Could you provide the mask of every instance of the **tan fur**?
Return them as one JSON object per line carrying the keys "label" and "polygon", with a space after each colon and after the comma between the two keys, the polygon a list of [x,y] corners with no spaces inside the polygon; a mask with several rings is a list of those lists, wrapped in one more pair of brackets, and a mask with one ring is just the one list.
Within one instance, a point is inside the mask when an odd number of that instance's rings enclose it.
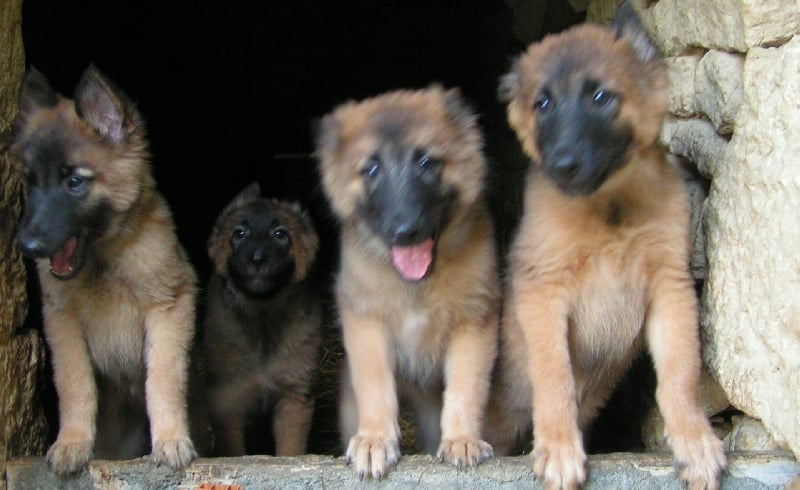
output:
{"label": "tan fur", "polygon": [[[43,300],[44,331],[51,353],[59,405],[60,426],[57,439],[46,454],[49,464],[59,475],[79,470],[93,454],[105,458],[129,458],[143,455],[136,442],[124,445],[126,423],[141,429],[144,423],[114,418],[113,409],[131,408],[113,398],[97,400],[106,394],[112,398],[122,393],[141,403],[149,419],[153,462],[178,468],[189,464],[196,455],[187,426],[186,390],[189,360],[188,351],[194,334],[196,275],[177,239],[169,207],[155,187],[148,161],[144,127],[136,110],[130,105],[125,127],[130,131],[124,143],[111,144],[76,114],[73,101],[61,98],[53,108],[27,109],[14,150],[25,159],[37,148],[36,139],[47,139],[51,127],[64,128],[73,159],[95,174],[87,202],[108,204],[110,224],[104,234],[92,244],[85,266],[74,279],[60,280],[52,276],[47,258],[37,260]],[[106,404],[108,420],[96,420],[99,406]],[[96,434],[96,425],[109,431]],[[115,102],[124,107],[126,102],[118,98]]]}
{"label": "tan fur", "polygon": [[[279,456],[295,456],[305,453],[314,409],[315,397],[312,391],[322,342],[320,297],[307,280],[318,250],[318,237],[309,216],[299,204],[260,197],[258,184],[251,184],[234,199],[219,216],[208,240],[208,251],[214,267],[206,294],[206,309],[204,322],[207,369],[210,375],[209,392],[210,409],[216,437],[214,454],[220,456],[246,455],[245,433],[249,426],[247,417],[259,413],[258,406],[267,400],[272,407],[275,454]],[[272,206],[270,219],[275,218],[287,229],[291,239],[291,256],[295,263],[294,273],[289,283],[269,298],[250,298],[230,281],[228,261],[232,253],[230,237],[247,212],[251,212],[257,204],[267,202]]]}
{"label": "tan fur", "polygon": [[[336,290],[347,358],[341,413],[348,460],[360,475],[380,479],[399,458],[398,389],[417,402],[419,445],[454,465],[476,464],[491,454],[491,449],[480,437],[491,367],[495,357],[499,309],[499,292],[492,225],[483,195],[483,181],[486,169],[480,135],[474,116],[461,107],[457,92],[431,86],[428,90],[391,92],[359,102],[344,103],[324,119],[318,151],[326,194],[341,223],[341,261]],[[450,222],[439,238],[433,274],[418,283],[404,282],[392,267],[388,247],[366,224],[357,207],[365,197],[360,171],[369,157],[379,146],[391,143],[425,148],[445,161],[441,185],[454,187],[458,194]],[[373,122],[389,115],[405,122],[395,141],[385,141],[375,132]]]}
{"label": "tan fur", "polygon": [[[676,168],[667,161],[657,138],[666,105],[666,75],[660,63],[641,64],[624,38],[616,38],[612,29],[584,24],[531,45],[502,83],[509,100],[508,118],[524,149],[535,163],[539,158],[533,102],[545,80],[566,56],[583,60],[578,76],[601,80],[604,86],[621,94],[622,104],[616,122],[633,127],[634,139],[623,165],[591,195],[572,197],[563,194],[535,164],[528,176],[523,219],[508,260],[509,280],[502,327],[502,360],[499,364],[486,435],[500,456],[512,453],[520,442],[528,441],[533,426],[533,469],[548,488],[574,488],[585,482],[586,470],[582,436],[632,361],[647,345],[658,375],[657,401],[666,421],[666,432],[681,477],[693,488],[716,488],[726,458],[698,401],[698,384],[701,368],[696,296],[689,270],[689,208],[686,191]],[[617,212],[619,220],[609,220]]]}

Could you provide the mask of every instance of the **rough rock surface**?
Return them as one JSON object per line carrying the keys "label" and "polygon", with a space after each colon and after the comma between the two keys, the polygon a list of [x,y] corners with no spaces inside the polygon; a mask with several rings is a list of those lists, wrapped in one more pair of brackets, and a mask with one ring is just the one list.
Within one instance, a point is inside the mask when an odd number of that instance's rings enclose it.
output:
{"label": "rough rock surface", "polygon": [[[633,4],[641,8],[644,23],[654,35],[658,44],[667,55],[679,54],[698,47],[723,51],[744,53],[752,47],[777,45],[786,41],[798,32],[800,24],[800,11],[795,0],[660,0],[654,3],[649,0],[633,0]],[[648,4],[653,4],[647,8],[643,8]]]}
{"label": "rough rock surface", "polygon": [[[385,480],[368,484],[360,482],[352,468],[345,466],[343,458],[310,455],[296,458],[282,458],[263,456],[250,456],[239,458],[199,459],[183,471],[174,472],[164,467],[156,467],[144,458],[124,462],[92,461],[87,468],[74,477],[59,479],[49,472],[42,458],[21,458],[10,462],[8,473],[9,490],[18,490],[35,488],[127,490],[142,489],[195,489],[204,483],[208,489],[213,485],[239,485],[245,489],[333,489],[363,486],[387,489],[424,488],[536,489],[543,488],[542,482],[534,481],[529,456],[497,458],[474,467],[459,470],[450,465],[440,463],[430,456],[405,456]],[[671,456],[667,453],[649,454],[616,453],[589,456],[589,471],[584,490],[603,490],[613,488],[645,490],[683,489],[676,477]],[[721,482],[722,488],[742,490],[759,489],[781,489],[800,473],[800,465],[787,451],[733,456]]]}
{"label": "rough rock surface", "polygon": [[749,51],[744,62],[743,100],[735,121],[733,137],[725,149],[720,163],[714,166],[705,216],[706,244],[709,268],[704,297],[703,325],[706,363],[735,406],[761,421],[779,442],[787,442],[795,455],[800,455],[800,296],[800,256],[797,245],[800,241],[800,121],[800,41],[799,37],[778,48],[756,48]]}
{"label": "rough rock surface", "polygon": [[[22,455],[41,454],[44,449],[47,426],[38,396],[41,389],[45,362],[45,348],[37,331],[19,332],[27,314],[26,275],[24,264],[15,244],[15,229],[21,208],[21,190],[19,174],[12,169],[7,152],[11,137],[11,127],[16,113],[17,93],[24,68],[24,54],[21,32],[21,0],[3,0],[0,4],[0,92],[0,374],[0,466],[0,476],[4,473],[6,461],[12,457]],[[0,478],[0,490],[5,487],[5,481]]]}

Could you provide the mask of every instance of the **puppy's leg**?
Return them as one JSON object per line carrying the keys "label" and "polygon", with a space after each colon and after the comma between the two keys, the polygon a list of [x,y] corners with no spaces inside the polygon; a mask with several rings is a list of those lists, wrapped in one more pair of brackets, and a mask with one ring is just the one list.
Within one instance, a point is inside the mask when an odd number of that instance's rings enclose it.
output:
{"label": "puppy's leg", "polygon": [[400,456],[397,394],[394,377],[394,361],[389,349],[388,340],[383,325],[372,319],[356,315],[346,308],[342,309],[343,336],[359,420],[357,433],[351,438],[346,453],[347,461],[352,464],[360,477],[371,476],[376,479],[382,478],[397,462]]}
{"label": "puppy's leg", "polygon": [[218,456],[240,456],[246,454],[246,448],[244,436],[245,416],[245,410],[229,410],[222,413],[218,412],[216,407],[212,407],[212,424],[215,438],[214,443],[214,454]]}
{"label": "puppy's leg", "polygon": [[340,381],[339,404],[338,410],[339,414],[339,430],[343,445],[343,449],[346,451],[350,440],[357,432],[358,428],[358,408],[356,402],[352,384],[350,377],[350,371],[349,364],[345,356],[341,372]]}
{"label": "puppy's leg", "polygon": [[151,459],[157,464],[165,464],[176,469],[187,466],[197,455],[189,435],[187,418],[186,395],[189,359],[188,355],[194,327],[194,313],[193,296],[186,294],[177,298],[174,304],[158,309],[151,310],[145,319],[146,339],[146,376],[145,389],[147,410],[150,422],[152,449]]}
{"label": "puppy's leg", "polygon": [[401,391],[406,393],[414,409],[417,429],[415,445],[417,452],[424,454],[436,455],[441,439],[442,389],[438,388],[428,391],[424,391],[409,383],[403,386]]}
{"label": "puppy's leg", "polygon": [[[515,320],[516,315],[513,302],[507,301],[504,311],[510,312],[503,317],[503,332],[497,364],[494,370],[484,432],[486,440],[492,445],[495,456],[516,456],[530,450],[530,442],[532,438],[532,393],[527,368],[527,359],[528,355],[524,337],[519,325]],[[508,300],[513,296],[509,293]]]}
{"label": "puppy's leg", "polygon": [[493,456],[492,447],[480,438],[489,391],[489,382],[496,353],[497,337],[497,325],[464,325],[454,332],[447,348],[445,363],[445,389],[441,423],[442,429],[442,439],[437,454],[440,460],[448,462],[458,467],[465,465],[474,466]]}
{"label": "puppy's leg", "polygon": [[544,480],[546,488],[572,489],[584,482],[586,475],[586,458],[579,426],[575,382],[571,367],[568,340],[568,313],[567,298],[558,292],[567,291],[559,284],[537,283],[518,289],[517,304],[517,314],[528,348],[528,371],[533,389],[533,423],[534,431],[533,468],[536,477]]}
{"label": "puppy's leg", "polygon": [[305,454],[308,436],[311,426],[314,408],[314,400],[310,397],[295,393],[288,393],[277,401],[274,411],[273,430],[275,440],[276,456],[296,456]]}
{"label": "puppy's leg", "polygon": [[719,487],[719,474],[726,465],[726,459],[720,441],[713,432],[698,400],[698,387],[701,370],[700,344],[697,319],[697,299],[689,277],[674,271],[664,271],[654,281],[651,305],[646,324],[648,340],[658,379],[656,398],[664,419],[667,439],[673,451],[680,477],[688,483],[691,489],[714,489]]}
{"label": "puppy's leg", "polygon": [[[496,457],[517,456],[530,449],[530,441],[532,437],[532,403],[530,388],[525,388],[522,383],[529,384],[528,373],[524,370],[511,372],[498,365],[497,371],[502,371],[493,379],[489,403],[488,403],[484,433],[485,440],[490,444]],[[515,381],[508,380],[507,376],[516,377]],[[501,355],[507,355],[504,351]]]}
{"label": "puppy's leg", "polygon": [[214,453],[218,456],[239,456],[247,454],[244,434],[247,416],[253,405],[255,399],[264,393],[274,389],[274,385],[266,372],[256,371],[248,375],[242,369],[227,373],[210,391],[210,414],[215,436]]}
{"label": "puppy's leg", "polygon": [[58,395],[60,428],[56,441],[49,449],[46,456],[49,466],[59,475],[74,473],[83,467],[91,457],[96,434],[97,390],[87,344],[79,327],[68,319],[60,315],[48,315],[45,326],[46,336],[51,349],[56,391]]}
{"label": "puppy's leg", "polygon": [[96,435],[94,447],[94,457],[100,459],[126,460],[140,457],[148,452],[149,440],[147,429],[147,419],[143,398],[130,396],[130,386],[121,386],[114,380],[99,375],[95,377],[98,394],[98,410],[96,420]]}

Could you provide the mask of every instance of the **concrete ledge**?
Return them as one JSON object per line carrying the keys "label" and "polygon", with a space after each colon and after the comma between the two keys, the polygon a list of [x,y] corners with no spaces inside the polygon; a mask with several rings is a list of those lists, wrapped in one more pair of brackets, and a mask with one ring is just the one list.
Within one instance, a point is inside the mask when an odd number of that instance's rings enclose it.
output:
{"label": "concrete ledge", "polygon": [[[196,489],[201,485],[239,485],[244,489],[266,489],[353,488],[360,483],[354,471],[344,465],[344,458],[327,456],[309,455],[295,458],[284,458],[265,456],[250,456],[238,458],[199,459],[183,471],[174,472],[164,467],[155,467],[145,458],[128,461],[93,461],[79,474],[69,478],[59,479],[47,469],[43,458],[15,458],[8,463],[6,478],[8,490],[51,489],[182,489]],[[378,488],[478,488],[483,489],[542,488],[541,483],[534,482],[528,456],[497,458],[477,467],[458,470],[428,456],[410,455],[403,457],[395,470],[383,481],[361,484]],[[616,453],[590,456],[589,477],[584,489],[631,489],[644,490],[680,489],[669,454],[645,454]],[[729,456],[729,467],[722,480],[722,489],[781,489],[800,473],[800,465],[790,452],[738,454]]]}

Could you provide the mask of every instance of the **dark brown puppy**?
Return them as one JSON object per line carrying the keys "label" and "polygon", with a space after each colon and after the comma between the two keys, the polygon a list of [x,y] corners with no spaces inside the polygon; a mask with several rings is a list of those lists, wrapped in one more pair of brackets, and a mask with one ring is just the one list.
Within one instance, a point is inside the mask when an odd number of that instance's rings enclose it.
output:
{"label": "dark brown puppy", "polygon": [[527,184],[524,215],[509,258],[509,286],[502,330],[502,361],[499,365],[487,436],[498,454],[509,454],[519,441],[529,441],[533,424],[533,469],[549,488],[574,488],[586,480],[585,455],[582,436],[632,361],[647,345],[658,375],[657,401],[665,419],[667,436],[681,477],[693,488],[716,488],[726,458],[697,399],[701,366],[696,294],[689,271],[689,207],[686,190],[677,169],[667,161],[658,138],[666,107],[667,76],[658,51],[646,35],[629,5],[623,6],[617,19],[617,30],[585,23],[531,45],[501,82],[501,94],[508,102],[508,119],[524,149],[534,162]]}
{"label": "dark brown puppy", "polygon": [[493,230],[484,195],[485,160],[475,115],[466,106],[457,91],[434,86],[421,90],[395,91],[357,102],[344,103],[321,120],[317,150],[325,193],[341,224],[341,262],[335,289],[342,325],[347,364],[340,413],[347,458],[361,477],[382,478],[399,459],[398,389],[412,400],[418,419],[419,448],[457,466],[479,463],[493,453],[490,446],[480,438],[492,364],[495,358],[499,315],[499,288]]}
{"label": "dark brown puppy", "polygon": [[205,306],[204,337],[209,385],[210,414],[215,435],[215,454],[221,456],[243,455],[247,453],[245,434],[248,416],[272,411],[276,456],[293,456],[305,453],[315,402],[312,386],[317,369],[321,343],[321,298],[311,284],[310,275],[319,247],[318,237],[310,217],[299,204],[260,197],[259,184],[253,183],[240,192],[219,215],[208,240],[208,252],[214,267],[206,293]]}
{"label": "dark brown puppy", "polygon": [[74,102],[57,94],[42,74],[32,68],[22,83],[17,137],[12,150],[18,157],[27,180],[26,204],[18,235],[19,247],[37,263],[43,298],[44,331],[51,353],[59,404],[60,425],[58,437],[47,453],[48,464],[60,475],[77,471],[93,456],[125,460],[147,453],[149,439],[152,460],[178,468],[187,465],[196,455],[187,427],[186,390],[189,363],[188,352],[194,335],[196,275],[176,237],[173,220],[167,204],[156,188],[149,163],[145,127],[133,103],[94,67],[87,68],[76,87]]}

